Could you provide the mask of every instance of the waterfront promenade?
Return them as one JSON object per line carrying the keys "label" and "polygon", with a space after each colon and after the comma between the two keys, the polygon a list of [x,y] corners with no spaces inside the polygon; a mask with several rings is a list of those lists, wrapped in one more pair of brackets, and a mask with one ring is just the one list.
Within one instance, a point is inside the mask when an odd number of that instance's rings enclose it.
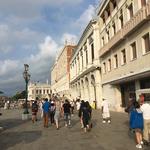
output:
{"label": "waterfront promenade", "polygon": [[[0,118],[0,126],[4,126],[4,130],[0,132],[0,150],[51,150],[49,149],[56,150],[136,150],[135,145],[134,138],[130,135],[129,137],[128,130],[128,116],[124,113],[120,113],[112,112],[112,124],[102,124],[101,119],[101,115],[100,110],[93,111],[93,128],[91,132],[85,133],[81,130],[79,120],[76,113],[72,118],[72,126],[69,128],[65,127],[62,119],[60,123],[61,128],[58,130],[53,126],[49,126],[49,128],[43,128],[43,124],[42,120],[38,120],[34,125],[31,121],[32,120],[24,121],[21,120],[21,114],[24,110],[2,110],[3,115]],[[150,148],[145,146],[144,150],[148,150]]]}

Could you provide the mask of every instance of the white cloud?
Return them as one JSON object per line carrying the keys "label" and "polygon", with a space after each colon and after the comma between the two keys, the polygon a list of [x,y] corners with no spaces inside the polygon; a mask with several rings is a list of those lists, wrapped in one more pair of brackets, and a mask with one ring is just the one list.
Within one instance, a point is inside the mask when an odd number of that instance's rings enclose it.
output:
{"label": "white cloud", "polygon": [[6,53],[11,51],[12,50],[17,50],[16,45],[20,45],[24,48],[30,47],[35,48],[32,46],[40,42],[41,40],[45,35],[44,33],[43,35],[43,33],[31,30],[29,28],[17,29],[11,27],[11,25],[4,24],[0,24],[0,52]]}
{"label": "white cloud", "polygon": [[93,5],[89,5],[89,6],[80,16],[76,21],[76,22],[72,24],[78,28],[80,28],[80,30],[83,30],[90,20],[94,17],[95,13],[95,7]]}
{"label": "white cloud", "polygon": [[3,60],[5,61],[0,61],[0,68],[1,72],[0,70],[0,76],[11,75],[12,75],[12,72],[16,71],[16,70],[18,66],[19,62],[15,60]]}
{"label": "white cloud", "polygon": [[77,39],[78,40],[76,35],[68,33],[64,33],[61,39],[61,43],[64,44],[67,42],[67,44],[71,44],[74,45],[77,43]]}

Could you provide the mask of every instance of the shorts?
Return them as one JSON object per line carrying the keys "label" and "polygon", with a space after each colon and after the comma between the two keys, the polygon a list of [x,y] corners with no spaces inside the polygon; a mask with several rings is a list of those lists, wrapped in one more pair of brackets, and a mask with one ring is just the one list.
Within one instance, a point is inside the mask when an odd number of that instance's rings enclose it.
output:
{"label": "shorts", "polygon": [[71,120],[71,114],[69,113],[64,113],[64,119],[65,121],[70,120]]}

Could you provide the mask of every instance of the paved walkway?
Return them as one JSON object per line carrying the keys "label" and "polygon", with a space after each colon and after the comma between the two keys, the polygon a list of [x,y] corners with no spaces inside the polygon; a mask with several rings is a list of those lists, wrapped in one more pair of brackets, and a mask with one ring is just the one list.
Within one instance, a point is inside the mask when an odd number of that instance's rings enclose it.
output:
{"label": "paved walkway", "polygon": [[[56,150],[136,150],[135,145],[134,137],[128,134],[128,116],[124,113],[120,113],[112,112],[112,124],[102,124],[101,119],[101,114],[99,110],[93,112],[93,128],[91,132],[85,133],[80,129],[80,124],[76,113],[72,118],[72,127],[70,128],[64,127],[63,119],[60,123],[61,127],[58,131],[53,125],[48,128],[43,128],[42,120],[40,120],[34,124],[30,121],[22,121],[21,116],[22,110],[3,110],[3,116],[0,116],[0,126],[4,126],[4,131],[0,131],[0,150],[29,150],[27,149],[34,150],[51,150],[49,149]],[[150,149],[150,147],[146,148],[145,146],[144,150]]]}

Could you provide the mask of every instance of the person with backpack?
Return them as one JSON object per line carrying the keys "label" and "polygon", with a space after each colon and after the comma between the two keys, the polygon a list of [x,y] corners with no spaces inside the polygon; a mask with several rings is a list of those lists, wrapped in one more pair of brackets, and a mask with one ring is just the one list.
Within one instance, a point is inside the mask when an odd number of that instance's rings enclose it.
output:
{"label": "person with backpack", "polygon": [[89,110],[89,108],[88,103],[84,102],[82,102],[81,112],[81,116],[83,123],[84,128],[84,132],[88,132],[86,131],[90,129],[89,122],[90,121],[91,113]]}
{"label": "person with backpack", "polygon": [[47,97],[45,100],[45,102],[42,107],[43,109],[43,115],[44,123],[44,127],[48,128],[48,121],[49,117],[50,103],[48,101]]}
{"label": "person with backpack", "polygon": [[32,121],[33,123],[38,120],[37,119],[38,105],[36,99],[32,104]]}
{"label": "person with backpack", "polygon": [[135,136],[137,143],[136,148],[137,148],[141,149],[143,144],[142,136],[143,126],[143,114],[140,108],[140,104],[136,101],[132,104],[134,104],[134,108],[130,113],[130,128],[134,130],[135,132]]}
{"label": "person with backpack", "polygon": [[71,123],[71,107],[70,103],[66,98],[64,105],[63,103],[63,108],[62,106],[63,110],[64,117],[65,123],[66,128],[69,124],[70,127]]}

